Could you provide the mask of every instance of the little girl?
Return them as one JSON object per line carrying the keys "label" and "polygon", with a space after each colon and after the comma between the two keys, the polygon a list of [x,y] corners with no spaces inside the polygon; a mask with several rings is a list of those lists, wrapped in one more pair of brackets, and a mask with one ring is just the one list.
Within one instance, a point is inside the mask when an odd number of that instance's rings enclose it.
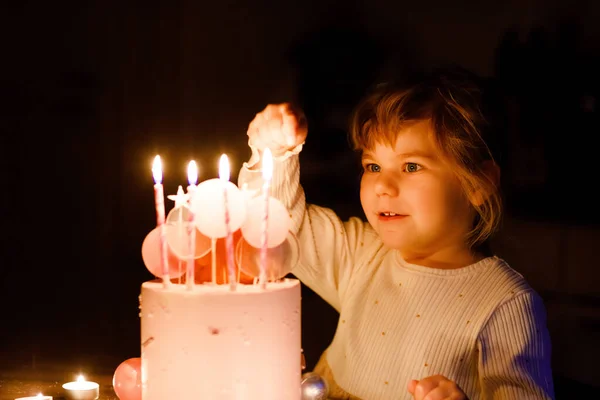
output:
{"label": "little girl", "polygon": [[240,182],[255,190],[261,186],[260,154],[268,146],[276,157],[271,191],[291,210],[293,230],[300,242],[301,258],[292,273],[341,313],[334,339],[314,369],[329,381],[331,398],[376,400],[381,399],[554,399],[550,357],[550,344],[543,302],[526,281],[503,260],[488,253],[488,240],[498,227],[502,209],[499,182],[499,169],[488,146],[489,131],[480,111],[481,94],[473,80],[461,71],[437,70],[413,85],[380,87],[357,107],[351,126],[351,142],[362,155],[361,202],[368,222],[355,218],[342,222],[332,210],[305,203],[305,195],[299,183],[299,154],[307,135],[306,119],[288,104],[268,105],[249,125],[248,136],[253,155],[240,171]]}

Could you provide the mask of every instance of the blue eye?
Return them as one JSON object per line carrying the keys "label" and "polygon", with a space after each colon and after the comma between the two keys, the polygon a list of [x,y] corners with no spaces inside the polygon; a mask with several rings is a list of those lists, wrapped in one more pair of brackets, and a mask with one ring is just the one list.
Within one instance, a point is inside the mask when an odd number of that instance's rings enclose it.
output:
{"label": "blue eye", "polygon": [[404,171],[407,172],[411,173],[419,171],[422,167],[418,164],[409,162],[410,163],[406,163],[404,167]]}
{"label": "blue eye", "polygon": [[373,163],[369,163],[364,166],[365,171],[370,172],[376,173],[381,171],[381,167],[378,165]]}

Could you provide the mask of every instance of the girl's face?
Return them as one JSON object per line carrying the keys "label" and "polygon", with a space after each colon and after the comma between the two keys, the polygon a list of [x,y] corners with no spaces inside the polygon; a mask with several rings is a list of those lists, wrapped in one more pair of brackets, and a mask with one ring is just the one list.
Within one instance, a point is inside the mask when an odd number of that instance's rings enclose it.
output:
{"label": "girl's face", "polygon": [[378,144],[370,151],[365,150],[362,157],[363,173],[361,184],[361,202],[368,220],[387,246],[399,250],[405,260],[423,265],[441,268],[453,268],[454,263],[462,264],[471,262],[472,256],[466,242],[466,236],[471,229],[475,213],[450,165],[442,158],[433,141],[433,132],[429,120],[415,122],[399,131],[394,147]]}

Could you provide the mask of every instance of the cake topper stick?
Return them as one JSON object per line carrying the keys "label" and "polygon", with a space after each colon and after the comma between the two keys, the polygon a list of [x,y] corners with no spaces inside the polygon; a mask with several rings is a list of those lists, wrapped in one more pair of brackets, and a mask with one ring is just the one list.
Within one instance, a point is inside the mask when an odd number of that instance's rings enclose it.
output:
{"label": "cake topper stick", "polygon": [[212,282],[213,284],[217,284],[217,271],[216,248],[217,238],[213,237],[212,239],[211,237],[211,270]]}
{"label": "cake topper stick", "polygon": [[[177,283],[180,285],[182,282],[182,277],[183,273],[182,272],[183,262],[181,258],[177,257],[178,263],[178,274]],[[178,237],[180,241],[183,236],[182,230],[183,222],[183,216],[181,212],[180,211],[178,218]]]}
{"label": "cake topper stick", "polygon": [[220,159],[219,166],[219,177],[223,183],[224,206],[226,233],[226,245],[227,267],[230,286],[233,292],[236,288],[236,279],[234,259],[233,237],[230,226],[230,216],[228,200],[227,185],[230,179],[230,168],[227,156],[223,154]]}
{"label": "cake topper stick", "polygon": [[188,224],[187,224],[189,243],[187,264],[186,267],[186,285],[188,290],[192,290],[195,282],[195,252],[196,232],[194,215],[192,204],[198,178],[198,169],[196,163],[192,159],[188,166],[188,180],[189,184],[188,188],[189,200]]}
{"label": "cake topper stick", "polygon": [[263,153],[262,168],[263,185],[264,209],[262,223],[261,247],[260,260],[260,277],[259,282],[264,289],[266,287],[267,275],[267,263],[268,241],[268,227],[270,184],[273,173],[273,161],[270,149],[266,148]]}
{"label": "cake topper stick", "polygon": [[[178,209],[187,205],[189,196],[184,192],[182,186],[178,185],[177,195],[168,195],[167,198],[175,202],[174,209]],[[181,241],[183,236],[183,215],[182,211],[177,213],[178,217],[177,226],[178,227],[177,232],[178,241]],[[177,283],[181,285],[182,269],[182,260],[177,256],[178,264],[178,272]]]}
{"label": "cake topper stick", "polygon": [[155,183],[154,187],[155,197],[155,206],[157,218],[157,225],[160,230],[160,242],[161,264],[163,273],[162,276],[163,283],[165,287],[169,287],[171,283],[170,280],[168,260],[165,224],[164,188],[163,190],[162,180],[163,178],[161,158],[157,155],[154,160],[152,170]]}

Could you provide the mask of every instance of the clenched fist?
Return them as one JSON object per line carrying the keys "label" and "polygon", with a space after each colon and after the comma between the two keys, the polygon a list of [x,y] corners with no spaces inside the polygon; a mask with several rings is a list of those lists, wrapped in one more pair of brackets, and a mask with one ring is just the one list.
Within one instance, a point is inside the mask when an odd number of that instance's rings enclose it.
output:
{"label": "clenched fist", "polygon": [[307,135],[307,122],[303,112],[288,103],[270,104],[262,111],[258,113],[249,125],[248,129],[249,145],[254,147],[262,153],[265,148],[269,148],[274,156],[282,155],[286,152],[305,142]]}

